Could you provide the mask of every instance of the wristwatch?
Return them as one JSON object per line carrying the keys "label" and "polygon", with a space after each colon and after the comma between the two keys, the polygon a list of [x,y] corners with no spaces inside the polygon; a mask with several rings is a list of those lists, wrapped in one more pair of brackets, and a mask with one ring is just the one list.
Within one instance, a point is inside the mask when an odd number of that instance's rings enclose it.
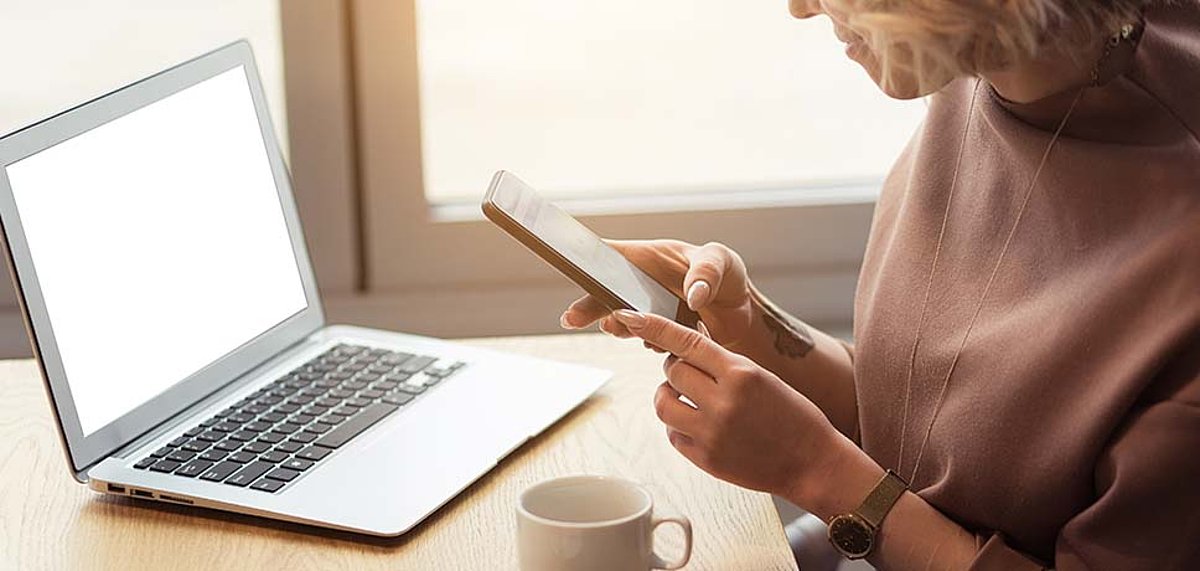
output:
{"label": "wristwatch", "polygon": [[884,519],[895,503],[908,488],[908,484],[892,470],[888,470],[858,508],[852,513],[839,515],[833,518],[828,524],[828,537],[833,546],[845,557],[852,560],[861,559],[870,554],[874,547],[876,535]]}

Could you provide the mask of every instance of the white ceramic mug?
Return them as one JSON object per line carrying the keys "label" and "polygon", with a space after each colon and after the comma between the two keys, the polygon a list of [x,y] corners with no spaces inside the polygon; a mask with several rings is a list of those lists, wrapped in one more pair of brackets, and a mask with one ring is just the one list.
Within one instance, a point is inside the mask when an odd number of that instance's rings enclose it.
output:
{"label": "white ceramic mug", "polygon": [[[525,490],[518,500],[518,550],[521,571],[645,571],[651,569],[677,570],[689,561],[692,547],[692,530],[690,521],[685,517],[654,518],[652,497],[643,487],[633,482],[604,476],[572,476],[545,481]],[[665,523],[675,523],[685,532],[683,554],[675,561],[665,561],[653,552],[653,530]]]}

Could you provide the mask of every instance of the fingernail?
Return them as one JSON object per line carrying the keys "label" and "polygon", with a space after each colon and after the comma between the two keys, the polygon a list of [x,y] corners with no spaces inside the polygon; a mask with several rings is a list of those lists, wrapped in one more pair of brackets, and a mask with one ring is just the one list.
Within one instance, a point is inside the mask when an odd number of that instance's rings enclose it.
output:
{"label": "fingernail", "polygon": [[639,329],[645,324],[646,320],[645,316],[633,311],[625,310],[618,310],[612,314],[622,323],[631,329]]}
{"label": "fingernail", "polygon": [[576,329],[576,327],[568,321],[568,313],[563,313],[560,318],[560,326],[566,329]]}
{"label": "fingernail", "polygon": [[687,293],[687,301],[689,308],[695,311],[702,307],[708,300],[711,290],[711,288],[707,282],[702,280],[696,280],[690,287]]}

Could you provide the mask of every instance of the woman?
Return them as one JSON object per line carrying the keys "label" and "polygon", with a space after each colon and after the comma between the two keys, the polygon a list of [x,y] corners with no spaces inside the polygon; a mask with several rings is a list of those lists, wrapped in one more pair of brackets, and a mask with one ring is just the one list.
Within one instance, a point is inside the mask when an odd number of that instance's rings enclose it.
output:
{"label": "woman", "polygon": [[649,346],[670,352],[654,405],[675,448],[699,467],[731,483],[783,496],[829,523],[840,550],[888,569],[1159,569],[1200,568],[1200,149],[1200,4],[1195,0],[994,0],[978,1],[791,0],[794,17],[829,16],[849,53],[888,94],[902,99],[932,94],[927,119],[886,179],[875,215],[856,297],[855,346],[845,345],[778,309],[752,286],[740,257],[722,245],[695,246],[673,241],[617,242],[624,254],[663,283],[673,285],[701,315],[708,337],[657,317],[624,311],[611,314],[590,296],[575,302],[563,316],[564,327],[579,328],[596,321],[611,335],[641,337]]}

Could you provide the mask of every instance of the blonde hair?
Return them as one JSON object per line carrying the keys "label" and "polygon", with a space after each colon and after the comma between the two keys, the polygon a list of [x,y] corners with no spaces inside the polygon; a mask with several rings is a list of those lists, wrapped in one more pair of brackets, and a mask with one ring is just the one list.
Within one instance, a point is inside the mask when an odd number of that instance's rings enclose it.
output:
{"label": "blonde hair", "polygon": [[1160,0],[823,0],[826,4],[846,16],[848,26],[862,36],[881,63],[882,81],[886,88],[901,73],[910,74],[924,87],[937,87],[954,77],[975,74],[1033,58],[1046,49],[1061,49],[1068,54],[1099,39],[1114,34],[1123,24],[1136,20],[1143,8]]}

